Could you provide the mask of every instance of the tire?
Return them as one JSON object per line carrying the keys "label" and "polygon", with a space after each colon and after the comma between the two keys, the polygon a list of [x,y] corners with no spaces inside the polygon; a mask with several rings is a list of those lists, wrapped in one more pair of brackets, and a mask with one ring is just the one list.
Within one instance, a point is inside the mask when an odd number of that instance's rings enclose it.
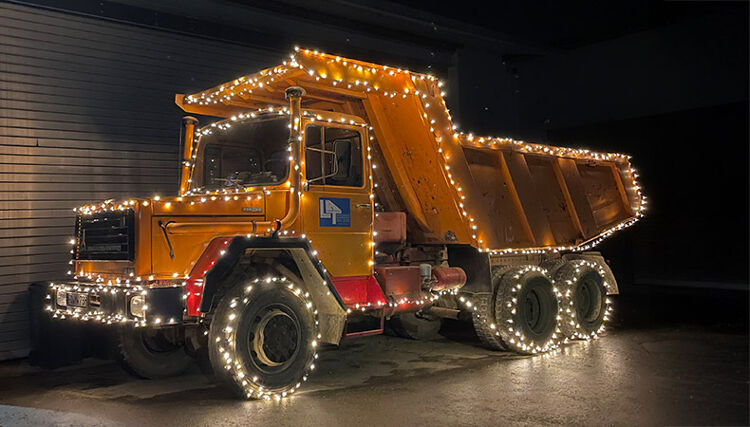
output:
{"label": "tire", "polygon": [[421,341],[433,340],[439,337],[438,333],[442,325],[441,318],[421,313],[405,313],[397,315],[391,320],[390,325],[396,334],[400,337],[415,340],[423,340]]}
{"label": "tire", "polygon": [[176,344],[167,338],[165,330],[157,329],[123,327],[118,330],[118,340],[119,360],[124,369],[136,376],[148,379],[164,378],[181,374],[189,367],[193,360],[186,350],[184,344]]}
{"label": "tire", "polygon": [[495,303],[496,333],[509,350],[522,354],[534,354],[548,351],[556,348],[560,345],[561,333],[558,323],[559,301],[560,296],[551,280],[543,268],[535,266],[526,266],[511,269],[504,274],[498,286]]}
{"label": "tire", "polygon": [[601,274],[605,281],[604,284],[608,295],[615,295],[619,293],[619,291],[616,279],[611,269],[603,257],[600,252],[588,251],[590,252],[564,254],[563,259],[568,262],[575,260],[584,260],[594,264],[597,271]]}
{"label": "tire", "polygon": [[547,271],[548,277],[554,278],[558,269],[567,263],[563,258],[555,258],[553,259],[549,259],[541,263],[540,267]]}
{"label": "tire", "polygon": [[217,379],[241,398],[257,398],[281,400],[297,390],[315,368],[318,340],[316,312],[305,291],[283,278],[270,278],[262,281],[255,280],[230,289],[217,306],[210,326],[209,343],[209,358]]}
{"label": "tire", "polygon": [[608,319],[612,310],[605,285],[605,273],[597,263],[585,260],[570,260],[556,272],[555,282],[562,294],[561,301],[562,306],[561,315],[561,331],[566,338],[573,339],[588,339],[595,338],[604,331],[604,324]]}
{"label": "tire", "polygon": [[509,269],[506,267],[497,267],[492,270],[491,285],[492,293],[489,295],[483,295],[473,298],[475,305],[472,315],[472,322],[476,333],[480,341],[486,348],[496,351],[501,351],[509,349],[505,345],[500,337],[497,333],[497,321],[495,317],[495,302],[497,290],[503,275]]}

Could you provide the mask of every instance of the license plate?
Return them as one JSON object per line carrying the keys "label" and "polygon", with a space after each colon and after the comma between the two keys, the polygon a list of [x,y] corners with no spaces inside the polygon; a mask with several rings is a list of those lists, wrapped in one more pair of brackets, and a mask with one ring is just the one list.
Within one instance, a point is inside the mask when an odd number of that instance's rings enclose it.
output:
{"label": "license plate", "polygon": [[72,293],[68,292],[67,295],[67,305],[75,307],[88,307],[88,294],[82,293]]}

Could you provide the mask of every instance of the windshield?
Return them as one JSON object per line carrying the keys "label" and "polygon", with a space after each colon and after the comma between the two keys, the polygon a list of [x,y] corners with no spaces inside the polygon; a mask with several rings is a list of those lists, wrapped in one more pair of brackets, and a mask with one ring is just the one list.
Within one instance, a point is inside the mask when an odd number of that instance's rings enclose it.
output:
{"label": "windshield", "polygon": [[289,134],[288,125],[289,121],[286,116],[276,116],[231,123],[228,129],[215,129],[212,133],[201,137],[198,146],[198,151],[192,176],[191,190],[195,192],[279,184],[287,179],[289,166],[287,146]]}

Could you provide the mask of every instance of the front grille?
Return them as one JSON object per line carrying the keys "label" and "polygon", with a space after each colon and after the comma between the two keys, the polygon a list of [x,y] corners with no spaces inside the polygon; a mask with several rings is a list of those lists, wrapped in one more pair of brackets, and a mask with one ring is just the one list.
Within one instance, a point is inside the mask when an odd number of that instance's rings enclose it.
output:
{"label": "front grille", "polygon": [[77,217],[77,228],[79,240],[77,259],[82,260],[134,260],[134,213],[131,209],[122,211],[104,212]]}

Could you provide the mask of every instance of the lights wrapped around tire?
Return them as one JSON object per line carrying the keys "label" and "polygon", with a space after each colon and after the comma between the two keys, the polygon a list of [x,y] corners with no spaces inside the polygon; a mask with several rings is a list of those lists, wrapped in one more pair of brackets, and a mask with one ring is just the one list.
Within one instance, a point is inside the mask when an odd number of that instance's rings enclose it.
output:
{"label": "lights wrapped around tire", "polygon": [[515,352],[526,354],[533,354],[545,352],[555,349],[560,346],[561,336],[558,320],[560,294],[545,269],[537,266],[526,266],[509,270],[503,277],[496,295],[495,308],[497,323],[497,333],[502,339],[506,347]]}
{"label": "lights wrapped around tire", "polygon": [[[295,393],[315,368],[319,340],[317,311],[309,297],[309,293],[282,277],[270,277],[263,279],[258,279],[233,287],[224,297],[217,308],[211,324],[209,340],[209,356],[216,376],[243,398],[269,399],[280,400]],[[272,333],[281,330],[287,332],[280,336],[267,336],[270,327]]]}
{"label": "lights wrapped around tire", "polygon": [[563,337],[559,325],[559,311],[561,294],[546,271],[541,267],[529,265],[511,268],[502,272],[496,271],[495,278],[502,273],[494,293],[494,311],[481,301],[479,305],[473,303],[467,298],[462,296],[458,299],[473,312],[475,322],[486,322],[481,330],[490,331],[492,342],[497,342],[497,349],[505,349],[523,354],[534,354],[546,352],[558,348]]}
{"label": "lights wrapped around tire", "polygon": [[571,339],[588,339],[595,338],[604,331],[605,325],[612,313],[611,299],[607,295],[608,285],[605,280],[606,273],[599,264],[586,260],[572,260],[567,262],[555,272],[555,281],[561,293],[561,317],[560,328],[565,337]]}

